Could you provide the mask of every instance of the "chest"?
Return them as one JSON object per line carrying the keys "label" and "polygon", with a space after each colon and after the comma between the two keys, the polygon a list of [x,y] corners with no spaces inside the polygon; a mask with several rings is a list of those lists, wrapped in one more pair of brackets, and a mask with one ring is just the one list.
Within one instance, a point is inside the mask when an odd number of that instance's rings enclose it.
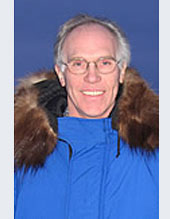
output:
{"label": "chest", "polygon": [[57,218],[70,219],[75,218],[103,219],[107,218],[110,219],[114,218],[118,219],[131,218],[143,218],[147,219],[157,218],[158,206],[158,190],[157,183],[152,176],[148,167],[142,159],[131,153],[125,148],[121,150],[121,155],[117,158],[114,156],[115,152],[115,148],[113,144],[101,142],[90,148],[83,148],[77,152],[72,153],[71,158],[69,148],[65,144],[61,143],[51,156],[47,160],[46,165],[34,175],[28,173],[18,187],[17,198],[16,218],[35,218],[30,215],[32,214],[38,218]]}

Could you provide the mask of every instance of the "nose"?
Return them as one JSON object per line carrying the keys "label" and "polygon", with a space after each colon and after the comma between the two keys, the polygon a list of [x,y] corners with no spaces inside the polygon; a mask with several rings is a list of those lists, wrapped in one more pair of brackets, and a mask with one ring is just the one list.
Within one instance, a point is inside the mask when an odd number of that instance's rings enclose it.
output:
{"label": "nose", "polygon": [[84,80],[89,83],[96,83],[100,81],[101,80],[101,76],[98,71],[97,67],[95,63],[91,62],[90,64],[89,62],[89,65],[87,69],[87,72],[84,77]]}

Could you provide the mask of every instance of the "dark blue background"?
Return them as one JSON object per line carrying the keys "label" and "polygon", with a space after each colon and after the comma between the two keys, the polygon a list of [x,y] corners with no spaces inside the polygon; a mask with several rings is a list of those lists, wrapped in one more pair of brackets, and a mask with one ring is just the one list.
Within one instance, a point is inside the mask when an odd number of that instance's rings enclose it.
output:
{"label": "dark blue background", "polygon": [[62,1],[54,0],[15,0],[15,17],[14,21],[15,27],[14,35],[15,34],[14,42],[15,50],[14,54],[15,56],[15,84],[18,78],[22,77],[28,73],[36,71],[45,68],[53,68],[53,47],[58,30],[60,25],[72,16],[76,15],[78,13],[88,13],[92,15],[107,17],[115,21],[119,24],[126,34],[130,42],[132,55],[131,66],[137,68],[141,74],[149,83],[152,88],[158,93],[159,89],[158,75],[159,67],[158,60],[159,62],[158,31],[159,28],[158,23],[158,15],[159,5],[158,0],[141,0],[143,1],[135,0],[120,0],[116,1],[112,0],[83,0],[85,1],[77,0],[60,0]]}

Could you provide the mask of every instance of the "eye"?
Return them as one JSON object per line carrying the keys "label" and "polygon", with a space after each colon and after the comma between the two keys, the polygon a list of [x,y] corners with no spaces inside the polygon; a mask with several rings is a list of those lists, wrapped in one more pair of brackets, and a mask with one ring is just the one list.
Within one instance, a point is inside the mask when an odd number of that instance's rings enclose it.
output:
{"label": "eye", "polygon": [[101,65],[105,66],[109,65],[113,65],[112,64],[111,60],[103,59],[105,60],[101,60]]}
{"label": "eye", "polygon": [[108,68],[110,69],[113,65],[113,61],[110,59],[103,59],[98,62],[98,66],[100,69],[104,69],[102,68],[107,69],[105,68],[109,69]]}
{"label": "eye", "polygon": [[83,61],[81,60],[75,60],[71,62],[71,66],[76,67],[81,67],[83,65]]}

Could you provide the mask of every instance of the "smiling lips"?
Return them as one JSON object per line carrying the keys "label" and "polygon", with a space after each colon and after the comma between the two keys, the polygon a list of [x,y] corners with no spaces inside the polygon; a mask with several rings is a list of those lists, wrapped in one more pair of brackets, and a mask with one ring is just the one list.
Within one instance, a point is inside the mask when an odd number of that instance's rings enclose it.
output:
{"label": "smiling lips", "polygon": [[105,91],[94,91],[96,90],[92,91],[88,91],[84,90],[82,91],[81,91],[84,95],[91,96],[99,96],[103,95]]}

